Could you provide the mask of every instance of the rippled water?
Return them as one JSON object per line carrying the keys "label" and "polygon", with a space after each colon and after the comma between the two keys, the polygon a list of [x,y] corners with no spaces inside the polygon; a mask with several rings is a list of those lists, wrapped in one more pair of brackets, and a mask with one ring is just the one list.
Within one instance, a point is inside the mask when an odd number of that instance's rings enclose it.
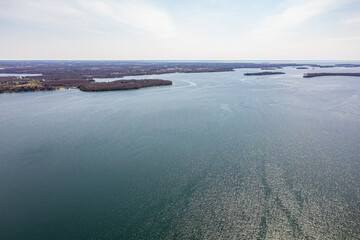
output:
{"label": "rippled water", "polygon": [[[301,78],[301,73],[315,71],[329,71],[329,69],[301,70],[286,67],[286,75],[244,77],[243,73],[258,70],[245,69],[222,73],[169,74],[149,77],[172,80],[175,85],[128,91],[98,92],[82,92],[74,89],[57,91],[0,95],[0,239],[237,239],[360,239],[360,77],[326,77],[306,79]],[[359,71],[359,69],[338,69],[330,71]]]}

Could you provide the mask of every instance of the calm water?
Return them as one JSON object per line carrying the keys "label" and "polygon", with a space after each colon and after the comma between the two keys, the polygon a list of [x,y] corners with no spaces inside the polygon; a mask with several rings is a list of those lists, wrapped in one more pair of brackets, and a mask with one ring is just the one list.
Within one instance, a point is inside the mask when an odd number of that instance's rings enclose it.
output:
{"label": "calm water", "polygon": [[[327,77],[307,79],[301,78],[301,73],[315,71],[329,71],[329,69],[301,70],[286,68],[287,75],[252,77],[244,77],[242,73],[256,70],[238,70],[234,72],[216,73],[173,74],[149,77],[172,80],[175,85],[128,91],[100,92],[89,93],[73,90],[0,95],[0,239],[244,239],[360,239],[360,77]],[[360,71],[360,69],[338,69],[330,71]]]}
{"label": "calm water", "polygon": [[[42,74],[21,74],[5,73],[0,73],[0,77],[25,77],[38,76],[42,76]],[[1,67],[0,70],[2,69]]]}

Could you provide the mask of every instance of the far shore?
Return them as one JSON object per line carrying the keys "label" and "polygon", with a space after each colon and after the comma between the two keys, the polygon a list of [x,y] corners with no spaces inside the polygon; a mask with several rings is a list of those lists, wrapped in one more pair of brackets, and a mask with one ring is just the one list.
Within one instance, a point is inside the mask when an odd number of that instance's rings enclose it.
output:
{"label": "far shore", "polygon": [[307,73],[302,77],[307,78],[321,77],[326,76],[347,76],[356,77],[360,77],[360,73]]}

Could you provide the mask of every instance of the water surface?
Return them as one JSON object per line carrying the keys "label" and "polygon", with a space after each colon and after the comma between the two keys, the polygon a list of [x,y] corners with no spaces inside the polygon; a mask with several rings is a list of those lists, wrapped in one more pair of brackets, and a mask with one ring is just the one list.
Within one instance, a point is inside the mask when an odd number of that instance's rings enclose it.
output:
{"label": "water surface", "polygon": [[45,92],[6,94],[0,95],[0,224],[0,239],[263,239],[359,239],[360,233],[360,79],[353,77],[327,77],[302,79],[302,73],[314,71],[358,71],[358,69],[318,69],[300,70],[285,68],[286,75],[270,76],[242,76],[246,72],[256,72],[256,69],[241,69],[234,72],[175,74],[129,77],[141,79],[148,77],[172,80],[174,85],[127,91],[95,92],[82,92],[76,89]]}
{"label": "water surface", "polygon": [[[29,77],[42,76],[42,74],[24,74],[8,73],[0,73],[0,77]],[[1,68],[0,68],[1,71],[3,69]]]}

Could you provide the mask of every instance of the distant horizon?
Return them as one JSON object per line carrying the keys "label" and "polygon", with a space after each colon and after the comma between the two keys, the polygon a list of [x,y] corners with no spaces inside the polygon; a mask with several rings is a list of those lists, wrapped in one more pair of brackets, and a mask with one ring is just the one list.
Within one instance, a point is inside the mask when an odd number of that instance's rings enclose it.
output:
{"label": "distant horizon", "polygon": [[360,62],[360,59],[349,59],[351,60],[335,59],[328,60],[322,59],[315,59],[313,60],[309,59],[305,60],[299,59],[283,59],[285,60],[279,59],[280,60],[274,59],[258,59],[238,60],[234,59],[232,60],[228,60],[206,59],[193,59],[189,60],[181,59],[162,59],[158,60],[154,59],[0,59],[0,61],[144,61],[155,62],[159,61],[180,62],[255,62],[280,62],[287,61],[296,62],[294,61],[309,62],[313,61],[320,62],[318,61],[327,62],[332,62],[336,61],[343,62]]}

